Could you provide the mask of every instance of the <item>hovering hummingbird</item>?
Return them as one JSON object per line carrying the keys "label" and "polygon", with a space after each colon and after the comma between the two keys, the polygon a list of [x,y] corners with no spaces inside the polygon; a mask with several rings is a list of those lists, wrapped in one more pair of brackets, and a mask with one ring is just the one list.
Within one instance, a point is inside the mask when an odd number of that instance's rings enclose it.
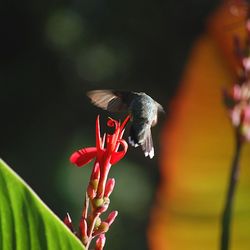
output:
{"label": "hovering hummingbird", "polygon": [[158,112],[164,112],[163,107],[149,96],[142,92],[121,91],[111,90],[94,90],[87,92],[87,96],[91,99],[91,101],[94,105],[110,112],[119,112],[126,111],[130,114],[132,123],[130,130],[129,138],[129,142],[133,147],[141,146],[144,153],[145,157],[149,156],[150,158],[154,158],[154,150],[152,137],[151,132],[151,127],[155,126],[157,122],[158,118]]}

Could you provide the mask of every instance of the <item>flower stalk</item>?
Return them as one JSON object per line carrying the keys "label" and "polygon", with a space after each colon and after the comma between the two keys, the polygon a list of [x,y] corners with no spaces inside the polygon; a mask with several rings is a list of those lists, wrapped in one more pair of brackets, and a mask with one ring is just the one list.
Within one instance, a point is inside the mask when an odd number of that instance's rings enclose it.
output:
{"label": "flower stalk", "polygon": [[101,217],[108,209],[110,202],[110,197],[115,185],[115,178],[108,178],[109,172],[112,166],[122,159],[125,155],[129,146],[126,141],[122,139],[125,127],[130,118],[129,116],[121,123],[111,118],[108,119],[107,125],[114,128],[114,134],[105,134],[101,138],[100,128],[99,115],[96,120],[96,147],[90,147],[81,149],[73,153],[70,158],[70,161],[77,166],[81,167],[95,159],[95,161],[87,188],[82,214],[79,225],[79,231],[75,233],[68,213],[64,221],[67,226],[78,236],[87,250],[89,249],[92,243],[93,239],[97,238],[95,244],[95,250],[103,250],[106,241],[105,234],[109,229],[119,212],[115,211],[111,212],[106,219],[102,219]]}
{"label": "flower stalk", "polygon": [[237,70],[238,74],[238,81],[233,85],[229,91],[224,91],[224,99],[227,110],[232,124],[234,128],[235,136],[235,149],[233,158],[231,166],[231,171],[226,199],[222,216],[221,226],[222,228],[221,235],[221,239],[220,250],[228,250],[230,245],[230,233],[232,213],[235,192],[239,176],[240,164],[240,158],[242,147],[246,142],[250,142],[250,8],[248,8],[245,25],[246,31],[246,39],[244,45],[242,46],[239,38],[235,36],[234,43],[234,49],[237,61],[239,66]]}
{"label": "flower stalk", "polygon": [[222,219],[222,223],[221,244],[221,250],[228,250],[229,248],[231,222],[233,205],[234,197],[237,184],[239,176],[240,165],[239,163],[240,155],[243,143],[239,134],[240,133],[236,133],[236,142],[234,155],[231,168],[231,172],[228,189],[226,199],[225,206],[223,212]]}

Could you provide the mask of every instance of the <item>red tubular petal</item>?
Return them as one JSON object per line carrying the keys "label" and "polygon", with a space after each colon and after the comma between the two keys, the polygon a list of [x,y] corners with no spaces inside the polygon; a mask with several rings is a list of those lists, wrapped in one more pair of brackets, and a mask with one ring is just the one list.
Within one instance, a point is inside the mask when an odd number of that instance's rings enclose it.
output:
{"label": "red tubular petal", "polygon": [[[97,161],[99,161],[100,162],[102,158],[103,154],[105,150],[103,149],[105,142],[104,144],[104,140],[102,143],[102,139],[100,133],[100,125],[99,116],[98,114],[96,121],[96,140],[97,156]],[[105,141],[105,137],[104,135],[104,139]]]}
{"label": "red tubular petal", "polygon": [[131,119],[131,115],[128,115],[123,122],[120,127],[120,131],[119,138],[117,139],[122,139],[125,129],[125,127],[130,119]]}
{"label": "red tubular petal", "polygon": [[94,168],[93,168],[91,176],[91,180],[95,180],[95,179],[99,180],[100,176],[100,169],[99,162],[95,162]]}
{"label": "red tubular petal", "polygon": [[111,153],[115,150],[118,138],[119,138],[120,130],[120,123],[117,121],[109,117],[109,119],[107,123],[108,126],[111,127],[115,127],[115,130],[113,134],[111,136],[109,133],[107,140],[107,150],[110,154]]}
{"label": "red tubular petal", "polygon": [[131,117],[132,116],[128,115],[123,122],[120,127],[121,131],[124,129]]}
{"label": "red tubular petal", "polygon": [[104,149],[105,145],[106,133],[104,133],[102,143],[102,149]]}
{"label": "red tubular petal", "polygon": [[115,127],[116,130],[119,125],[119,122],[115,120],[110,117],[108,119],[110,120],[107,121],[107,125],[110,127]]}
{"label": "red tubular petal", "polygon": [[95,147],[91,147],[87,148],[84,148],[73,153],[70,158],[70,162],[80,167],[88,163],[94,158],[96,157],[97,153],[97,148]]}
{"label": "red tubular petal", "polygon": [[107,135],[107,139],[106,143],[107,141],[106,146],[106,148],[109,154],[114,150],[115,140],[114,141],[115,137],[115,134],[109,134]]}
{"label": "red tubular petal", "polygon": [[122,151],[114,152],[113,152],[111,156],[110,163],[113,165],[122,159],[125,155],[127,151],[128,147],[128,145],[126,141],[122,139],[122,140],[119,141],[122,146],[123,146],[123,150]]}
{"label": "red tubular petal", "polygon": [[111,144],[112,143],[112,139],[113,135],[109,134],[106,135],[106,140],[107,146]]}
{"label": "red tubular petal", "polygon": [[98,114],[96,121],[96,146],[97,150],[100,150],[102,146],[102,141],[100,133],[100,125],[99,116]]}

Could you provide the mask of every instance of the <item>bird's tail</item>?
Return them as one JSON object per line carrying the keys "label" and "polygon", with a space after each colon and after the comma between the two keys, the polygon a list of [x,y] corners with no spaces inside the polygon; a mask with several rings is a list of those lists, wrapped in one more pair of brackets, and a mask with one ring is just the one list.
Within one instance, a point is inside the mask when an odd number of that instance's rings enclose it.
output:
{"label": "bird's tail", "polygon": [[136,147],[140,145],[141,146],[144,153],[145,157],[149,156],[152,159],[154,156],[154,150],[153,143],[150,126],[149,125],[146,129],[140,130],[136,131],[133,125],[132,125],[130,129],[129,142],[132,146]]}

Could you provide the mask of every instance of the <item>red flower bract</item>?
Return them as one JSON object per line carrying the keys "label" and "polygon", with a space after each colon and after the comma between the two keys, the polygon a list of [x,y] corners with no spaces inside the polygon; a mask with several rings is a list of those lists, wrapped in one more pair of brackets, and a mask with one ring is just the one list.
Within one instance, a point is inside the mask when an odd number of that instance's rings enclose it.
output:
{"label": "red flower bract", "polygon": [[[122,139],[123,134],[125,126],[129,119],[129,115],[121,125],[119,122],[111,118],[108,119],[107,125],[115,128],[114,134],[108,134],[106,137],[105,133],[102,139],[100,132],[100,128],[99,115],[96,120],[96,147],[89,147],[81,149],[73,153],[70,158],[71,162],[79,167],[81,167],[93,160],[95,158],[99,162],[100,166],[108,164],[112,165],[116,163],[123,158],[127,151],[128,145],[126,141]],[[120,145],[122,146],[122,150],[118,151]],[[105,140],[106,142],[106,149],[105,146]]]}
{"label": "red flower bract", "polygon": [[77,151],[72,154],[70,158],[70,161],[75,164],[79,167],[80,167],[90,162],[95,156],[96,158],[97,153],[97,149],[94,147],[87,147],[89,148],[84,148]]}

